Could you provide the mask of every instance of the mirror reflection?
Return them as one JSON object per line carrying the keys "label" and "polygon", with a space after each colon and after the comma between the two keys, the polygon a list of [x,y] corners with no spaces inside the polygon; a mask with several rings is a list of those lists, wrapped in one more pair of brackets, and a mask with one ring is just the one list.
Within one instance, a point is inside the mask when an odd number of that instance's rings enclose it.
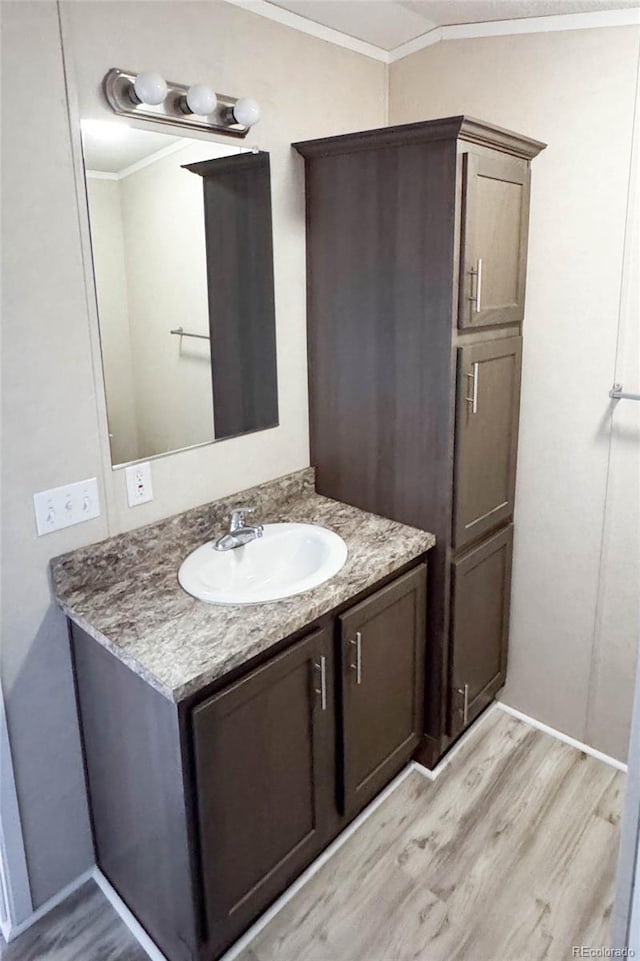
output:
{"label": "mirror reflection", "polygon": [[133,128],[115,121],[82,121],[83,148],[112,463],[116,466],[277,424],[270,190],[268,154],[253,154],[250,149]]}

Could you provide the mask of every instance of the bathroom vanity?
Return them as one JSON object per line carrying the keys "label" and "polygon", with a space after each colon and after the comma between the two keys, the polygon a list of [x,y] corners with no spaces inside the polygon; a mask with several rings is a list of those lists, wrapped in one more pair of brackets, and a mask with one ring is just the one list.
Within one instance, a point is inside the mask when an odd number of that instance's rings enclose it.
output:
{"label": "bathroom vanity", "polygon": [[[57,600],[70,619],[77,693],[97,864],[169,961],[208,961],[219,956],[412,757],[422,735],[424,711],[426,552],[434,545],[433,535],[316,495],[313,470],[307,470],[53,560],[52,570]],[[347,560],[336,576],[312,590],[271,604],[224,606],[206,604],[184,593],[177,581],[178,566],[195,547],[223,534],[230,510],[241,503],[253,506],[257,520],[315,523],[337,532],[347,544]]]}

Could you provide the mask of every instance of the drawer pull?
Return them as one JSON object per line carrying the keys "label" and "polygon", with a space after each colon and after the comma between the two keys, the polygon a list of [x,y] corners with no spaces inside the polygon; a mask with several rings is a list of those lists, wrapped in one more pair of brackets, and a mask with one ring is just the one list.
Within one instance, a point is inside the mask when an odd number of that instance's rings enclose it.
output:
{"label": "drawer pull", "polygon": [[350,664],[350,669],[355,670],[356,674],[356,682],[359,686],[362,681],[362,637],[361,632],[357,631],[354,638],[348,642],[356,648],[356,659],[355,664]]}
{"label": "drawer pull", "polygon": [[463,707],[462,711],[463,717],[463,726],[466,726],[468,721],[468,706],[469,685],[465,683],[463,688],[457,689],[457,693],[463,696]]}
{"label": "drawer pull", "polygon": [[470,410],[470,414],[476,414],[478,410],[479,371],[479,362],[474,362],[472,365],[472,370],[464,375],[471,380],[471,396],[466,396],[465,399],[471,405]]}
{"label": "drawer pull", "polygon": [[473,303],[475,312],[479,313],[481,310],[482,276],[482,258],[478,258],[477,263],[477,267],[469,269],[469,274],[476,279],[476,294],[468,299]]}
{"label": "drawer pull", "polygon": [[322,711],[326,711],[327,707],[327,696],[326,673],[326,657],[322,655],[319,663],[314,663],[314,669],[320,671],[320,688],[313,688],[316,694],[320,695],[321,709]]}

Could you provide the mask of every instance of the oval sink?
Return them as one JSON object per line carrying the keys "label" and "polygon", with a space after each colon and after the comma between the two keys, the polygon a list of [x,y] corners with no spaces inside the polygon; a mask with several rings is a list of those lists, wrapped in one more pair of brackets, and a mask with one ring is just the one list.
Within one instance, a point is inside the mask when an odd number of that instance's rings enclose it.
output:
{"label": "oval sink", "polygon": [[194,550],[183,562],[178,573],[179,584],[191,595],[209,603],[241,605],[274,601],[292,596],[315,587],[332,577],[341,569],[347,559],[347,547],[342,538],[330,529],[314,525],[294,523],[265,524],[263,536],[243,546],[222,552],[214,549],[214,540]]}

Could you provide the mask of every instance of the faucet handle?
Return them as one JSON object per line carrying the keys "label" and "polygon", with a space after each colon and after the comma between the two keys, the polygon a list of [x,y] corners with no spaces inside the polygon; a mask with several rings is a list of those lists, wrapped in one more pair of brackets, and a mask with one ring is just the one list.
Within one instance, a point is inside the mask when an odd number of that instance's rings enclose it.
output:
{"label": "faucet handle", "polygon": [[230,532],[236,531],[244,527],[246,514],[247,515],[255,512],[255,508],[247,506],[240,506],[232,509],[230,519]]}

